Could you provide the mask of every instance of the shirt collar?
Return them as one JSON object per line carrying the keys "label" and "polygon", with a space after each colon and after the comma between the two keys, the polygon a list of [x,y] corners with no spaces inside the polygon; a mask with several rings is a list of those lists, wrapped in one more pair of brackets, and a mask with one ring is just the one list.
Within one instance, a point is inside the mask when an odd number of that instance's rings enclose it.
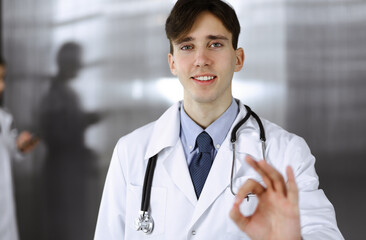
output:
{"label": "shirt collar", "polygon": [[229,107],[221,116],[205,129],[202,128],[198,125],[188,116],[183,107],[183,101],[180,108],[181,126],[181,140],[185,142],[185,146],[189,147],[190,151],[193,151],[195,148],[195,144],[197,136],[203,131],[205,131],[209,134],[213,141],[216,150],[218,150],[225,139],[237,115],[239,110],[237,102],[233,99],[231,104]]}

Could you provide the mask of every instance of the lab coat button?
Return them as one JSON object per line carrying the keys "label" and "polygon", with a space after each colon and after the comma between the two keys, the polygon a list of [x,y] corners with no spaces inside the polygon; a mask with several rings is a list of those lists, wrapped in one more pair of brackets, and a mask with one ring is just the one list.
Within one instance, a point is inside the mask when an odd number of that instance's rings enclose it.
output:
{"label": "lab coat button", "polygon": [[196,235],[196,231],[194,230],[193,229],[191,233],[193,234],[191,235]]}

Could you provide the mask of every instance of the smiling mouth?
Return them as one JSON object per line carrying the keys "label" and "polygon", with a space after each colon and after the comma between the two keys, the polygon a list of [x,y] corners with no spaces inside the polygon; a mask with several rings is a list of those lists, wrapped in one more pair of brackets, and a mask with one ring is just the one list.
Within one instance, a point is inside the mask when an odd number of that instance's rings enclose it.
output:
{"label": "smiling mouth", "polygon": [[212,80],[216,78],[216,76],[201,76],[197,77],[192,77],[192,79],[200,81],[208,81]]}

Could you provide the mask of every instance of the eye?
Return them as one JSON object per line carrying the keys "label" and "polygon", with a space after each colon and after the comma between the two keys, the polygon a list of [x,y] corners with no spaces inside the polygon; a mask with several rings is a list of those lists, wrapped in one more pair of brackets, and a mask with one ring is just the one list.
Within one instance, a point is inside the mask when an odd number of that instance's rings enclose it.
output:
{"label": "eye", "polygon": [[216,43],[213,43],[209,46],[212,48],[216,48],[221,47],[224,45],[218,42],[214,42]]}
{"label": "eye", "polygon": [[181,50],[185,50],[183,51],[187,50],[191,50],[194,48],[190,45],[185,45],[181,47]]}

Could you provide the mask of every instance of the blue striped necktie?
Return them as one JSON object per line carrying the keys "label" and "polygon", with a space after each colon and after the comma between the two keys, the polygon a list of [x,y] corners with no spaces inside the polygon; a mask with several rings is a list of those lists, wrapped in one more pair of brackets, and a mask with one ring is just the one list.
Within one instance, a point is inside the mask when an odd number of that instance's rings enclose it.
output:
{"label": "blue striped necktie", "polygon": [[212,140],[207,132],[204,131],[198,135],[196,141],[199,151],[197,155],[193,157],[192,161],[189,166],[189,169],[192,180],[196,194],[198,200],[211,167],[213,160],[211,154],[213,147]]}

